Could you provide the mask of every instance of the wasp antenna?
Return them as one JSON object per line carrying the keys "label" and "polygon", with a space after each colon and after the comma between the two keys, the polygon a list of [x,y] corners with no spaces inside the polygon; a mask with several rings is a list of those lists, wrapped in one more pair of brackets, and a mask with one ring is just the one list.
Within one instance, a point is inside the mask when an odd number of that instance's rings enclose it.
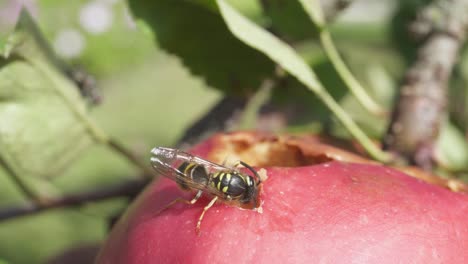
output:
{"label": "wasp antenna", "polygon": [[252,167],[246,163],[242,161],[240,161],[238,162],[249,170],[255,175],[258,180],[258,183],[256,184],[260,184],[261,183],[261,179],[259,175],[258,176],[258,172]]}

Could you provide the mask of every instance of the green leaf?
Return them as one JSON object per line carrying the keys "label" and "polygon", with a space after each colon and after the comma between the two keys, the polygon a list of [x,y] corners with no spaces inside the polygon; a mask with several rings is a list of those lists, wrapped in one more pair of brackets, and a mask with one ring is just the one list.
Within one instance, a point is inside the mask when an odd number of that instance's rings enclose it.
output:
{"label": "green leaf", "polygon": [[326,28],[322,28],[325,26],[325,20],[319,3],[315,0],[299,0],[307,14],[317,27],[321,29],[319,36],[320,40],[325,52],[339,74],[340,78],[345,82],[348,88],[363,106],[365,108],[370,112],[376,115],[381,115],[385,113],[384,109],[369,96],[367,92],[360,83],[354,76],[341,57],[332,39],[331,35]]}
{"label": "green leaf", "polygon": [[277,0],[262,0],[265,14],[270,18],[271,28],[283,38],[292,41],[302,40],[317,37],[318,29],[311,21],[308,15],[304,10],[300,2],[296,0],[291,1]]}
{"label": "green leaf", "polygon": [[91,215],[86,212],[83,213],[76,209],[66,209],[62,210],[56,210],[45,213],[4,222],[0,223],[0,257],[12,263],[53,263],[48,261],[55,256],[60,254],[69,249],[80,245],[85,246],[91,244],[97,244],[104,239],[108,231],[106,220],[99,216]]}
{"label": "green leaf", "polygon": [[310,17],[317,27],[321,27],[324,25],[325,21],[324,14],[323,16],[322,10],[318,1],[316,0],[299,0],[299,1],[303,7],[306,12]]}
{"label": "green leaf", "polygon": [[9,172],[21,177],[50,177],[58,174],[64,170],[78,155],[82,151],[96,140],[102,142],[107,140],[106,135],[95,126],[87,116],[85,103],[79,92],[78,88],[50,63],[48,51],[43,50],[39,32],[27,13],[23,12],[18,26],[13,36],[21,40],[8,58],[0,58],[0,157]]}
{"label": "green leaf", "polygon": [[216,3],[212,0],[186,0],[189,2],[193,2],[191,3],[197,4],[213,12],[217,12],[217,7]]}
{"label": "green leaf", "polygon": [[239,39],[253,48],[258,50],[266,55],[274,61],[290,74],[302,83],[318,97],[335,115],[338,119],[345,127],[363,146],[372,156],[378,160],[387,162],[391,159],[390,155],[380,150],[375,145],[353,121],[349,116],[337,103],[323,87],[316,77],[314,73],[307,64],[292,47],[279,39],[269,32],[258,26],[240,14],[234,9],[224,0],[216,0],[224,19],[232,33]]}
{"label": "green leaf", "polygon": [[274,64],[265,56],[247,46],[230,33],[218,11],[213,8],[213,1],[185,1],[179,0],[175,5],[174,0],[165,0],[151,1],[135,0],[129,2],[131,10],[136,17],[145,21],[151,28],[155,35],[155,39],[160,47],[170,53],[178,56],[186,67],[194,74],[203,77],[209,85],[226,92],[244,94],[258,88],[264,78],[273,75]]}
{"label": "green leaf", "polygon": [[54,84],[38,69],[26,61],[18,59],[4,61],[0,71],[0,155],[18,175],[33,175],[50,176],[58,172],[79,152],[91,143],[91,139],[85,129],[61,97],[54,89]]}
{"label": "green leaf", "polygon": [[435,157],[439,164],[448,169],[452,171],[463,170],[468,169],[468,144],[463,134],[451,123],[447,122],[443,127],[440,133],[435,149]]}
{"label": "green leaf", "polygon": [[[261,19],[262,13],[262,9],[260,4],[258,1],[246,0],[229,0],[230,5],[231,4],[238,10],[247,16],[252,19]],[[184,1],[192,2],[201,6],[213,12],[218,13],[218,8],[216,2],[213,0],[186,0]]]}
{"label": "green leaf", "polygon": [[253,48],[262,52],[299,80],[305,84],[312,90],[316,92],[321,92],[323,89],[316,76],[304,60],[298,55],[294,49],[267,31],[242,16],[224,1],[217,1],[221,12],[225,18],[226,23],[233,34],[242,41]]}
{"label": "green leaf", "polygon": [[21,38],[18,37],[18,35],[12,34],[7,37],[3,39],[0,39],[0,57],[8,58],[12,52],[14,48],[18,46]]}

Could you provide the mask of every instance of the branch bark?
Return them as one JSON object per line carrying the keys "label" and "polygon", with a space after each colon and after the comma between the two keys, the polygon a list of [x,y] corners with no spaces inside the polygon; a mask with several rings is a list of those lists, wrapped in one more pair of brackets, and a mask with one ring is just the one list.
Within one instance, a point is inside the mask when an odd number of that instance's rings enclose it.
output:
{"label": "branch bark", "polygon": [[0,209],[0,222],[8,220],[13,218],[25,216],[60,208],[83,205],[85,203],[101,201],[107,199],[119,197],[128,197],[132,198],[138,194],[149,182],[149,177],[143,177],[145,178],[130,181],[106,188],[74,194],[54,199],[47,200],[47,203],[38,204],[34,203],[10,208]]}
{"label": "branch bark", "polygon": [[438,20],[432,17],[431,30],[426,40],[420,47],[416,60],[407,72],[400,89],[399,99],[397,100],[387,134],[384,140],[384,147],[411,162],[425,169],[431,169],[433,162],[432,158],[433,146],[438,136],[442,123],[446,116],[446,109],[448,93],[448,82],[454,65],[457,61],[460,49],[466,38],[468,4],[467,0],[439,0],[428,6],[422,13],[428,13],[428,9],[439,12]]}

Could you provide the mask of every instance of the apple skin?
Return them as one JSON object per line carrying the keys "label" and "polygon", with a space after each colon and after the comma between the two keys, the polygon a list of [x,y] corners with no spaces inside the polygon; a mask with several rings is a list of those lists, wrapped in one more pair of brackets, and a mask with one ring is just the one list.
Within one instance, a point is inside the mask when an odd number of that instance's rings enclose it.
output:
{"label": "apple skin", "polygon": [[[422,182],[396,170],[384,166],[367,164],[356,164],[333,161],[310,166],[294,167],[266,167],[268,178],[264,183],[261,195],[263,213],[241,209],[218,203],[208,210],[202,223],[200,236],[195,233],[196,223],[203,208],[209,201],[208,197],[201,198],[195,205],[178,204],[158,214],[161,208],[177,197],[192,198],[193,194],[181,191],[174,182],[164,178],[153,183],[144,191],[114,228],[96,260],[98,264],[190,263],[468,263],[468,195],[454,192]],[[209,139],[203,144],[193,149],[194,154],[209,157],[209,150],[216,148]]]}

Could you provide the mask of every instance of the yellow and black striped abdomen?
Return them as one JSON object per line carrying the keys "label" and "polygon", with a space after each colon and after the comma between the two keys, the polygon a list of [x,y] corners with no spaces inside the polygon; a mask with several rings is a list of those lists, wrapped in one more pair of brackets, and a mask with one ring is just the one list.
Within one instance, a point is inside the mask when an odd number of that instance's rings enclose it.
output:
{"label": "yellow and black striped abdomen", "polygon": [[[209,177],[207,172],[205,168],[195,163],[191,163],[185,162],[183,164],[179,166],[178,170],[182,173],[183,177],[177,178],[176,181],[178,185],[182,188],[189,191],[190,187],[188,183],[187,185],[187,181],[191,181],[202,185],[205,186],[209,183],[208,182]],[[184,179],[187,178],[186,180]]]}
{"label": "yellow and black striped abdomen", "polygon": [[224,194],[233,198],[238,197],[244,195],[247,188],[248,187],[244,176],[236,172],[216,172],[213,176],[211,183],[212,186]]}

